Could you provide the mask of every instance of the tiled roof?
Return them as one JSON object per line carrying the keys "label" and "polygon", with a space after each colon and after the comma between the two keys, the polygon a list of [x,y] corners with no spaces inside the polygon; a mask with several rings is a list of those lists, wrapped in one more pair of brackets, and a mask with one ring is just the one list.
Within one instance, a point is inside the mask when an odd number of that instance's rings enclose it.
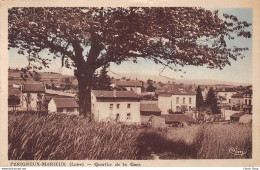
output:
{"label": "tiled roof", "polygon": [[53,98],[55,105],[56,103],[57,108],[75,108],[79,107],[79,106],[75,100],[74,98]]}
{"label": "tiled roof", "polygon": [[125,87],[142,87],[142,82],[140,81],[127,81],[123,80],[125,81],[120,80],[122,81],[118,81],[114,84],[116,84],[116,86]]}
{"label": "tiled roof", "polygon": [[246,91],[245,90],[244,94],[252,94],[252,90],[251,89]]}
{"label": "tiled roof", "polygon": [[45,92],[45,88],[43,84],[39,83],[29,83],[31,84],[27,83],[29,84],[24,84],[23,86],[23,90],[21,91],[26,92]]}
{"label": "tiled roof", "polygon": [[136,98],[140,99],[141,97],[141,96],[132,91],[113,91],[97,90],[92,90],[92,93],[98,98]]}
{"label": "tiled roof", "polygon": [[242,98],[243,97],[243,93],[237,93],[235,94],[234,94],[230,97],[235,98]]}
{"label": "tiled roof", "polygon": [[239,118],[245,114],[243,113],[235,113],[230,116],[231,117],[235,117]]}
{"label": "tiled roof", "polygon": [[172,84],[168,86],[168,89],[163,90],[160,92],[158,93],[161,94],[165,94],[180,95],[196,95],[196,92],[182,85],[176,84]]}
{"label": "tiled roof", "polygon": [[140,111],[145,112],[161,112],[161,111],[158,107],[157,105],[153,104],[141,104],[140,107]]}
{"label": "tiled roof", "polygon": [[183,122],[187,122],[191,123],[196,121],[195,119],[189,116],[182,114],[170,114],[168,115],[161,115],[160,117],[164,118],[166,123],[170,123]]}

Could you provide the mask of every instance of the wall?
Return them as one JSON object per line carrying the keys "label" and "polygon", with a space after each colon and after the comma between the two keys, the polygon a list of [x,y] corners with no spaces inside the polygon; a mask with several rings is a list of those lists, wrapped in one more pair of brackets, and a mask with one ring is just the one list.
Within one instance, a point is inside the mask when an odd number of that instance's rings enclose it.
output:
{"label": "wall", "polygon": [[56,104],[55,103],[53,99],[52,98],[48,105],[48,111],[51,112],[57,112]]}
{"label": "wall", "polygon": [[232,103],[228,101],[230,100],[231,102],[232,98],[231,96],[237,92],[217,92],[217,98],[219,98],[221,96],[226,98],[227,99],[220,102],[223,104],[230,104]]}
{"label": "wall", "polygon": [[158,106],[161,111],[162,111],[161,114],[168,114],[168,110],[171,109],[171,100],[172,100],[171,96],[167,97],[169,96],[163,96],[159,95],[158,100]]}
{"label": "wall", "polygon": [[[159,95],[158,100],[158,107],[161,109],[162,113],[160,114],[169,114],[168,111],[170,108],[174,112],[180,111],[181,110],[177,110],[176,107],[177,106],[181,109],[182,104],[183,105],[187,106],[187,108],[188,110],[190,106],[192,108],[196,107],[196,95],[174,95],[167,97],[168,96],[163,96]],[[177,104],[177,97],[179,97],[179,101]],[[183,98],[185,98],[185,103],[183,103]],[[191,103],[189,103],[189,98],[191,98]]]}
{"label": "wall", "polygon": [[[177,106],[181,109],[181,106],[185,105],[186,106],[187,106],[188,111],[190,111],[189,108],[193,108],[196,107],[196,95],[172,95],[172,108],[173,112],[177,112],[181,110],[176,110],[178,109],[176,108]],[[177,104],[177,97],[179,98],[179,102]],[[185,103],[183,103],[183,98],[185,98]],[[189,98],[191,98],[191,103],[189,102]]]}
{"label": "wall", "polygon": [[[39,94],[43,95],[44,98],[45,94],[43,93],[29,93],[31,95],[30,99],[31,98],[29,106],[30,109],[35,110],[37,109],[37,103],[38,99],[37,98],[37,94]],[[28,93],[22,93],[21,92],[20,98],[21,108],[27,109],[25,108],[27,108],[27,104],[26,100],[27,96]]]}
{"label": "wall", "polygon": [[[91,105],[93,116],[94,114],[94,119],[97,121],[115,121],[116,119],[117,114],[119,114],[119,122],[132,122],[139,123],[141,122],[140,113],[140,101],[134,100],[136,101],[125,101],[117,100],[115,97],[114,100],[105,101],[107,100],[101,101],[99,100],[97,101],[95,96],[92,93],[91,96],[92,102],[91,100],[92,107]],[[127,119],[127,113],[129,113],[131,114],[131,118],[129,119]],[[129,108],[127,108],[128,103],[129,104],[132,106]],[[110,104],[113,104],[113,106],[110,110]],[[120,104],[119,108],[117,108],[117,104]]]}

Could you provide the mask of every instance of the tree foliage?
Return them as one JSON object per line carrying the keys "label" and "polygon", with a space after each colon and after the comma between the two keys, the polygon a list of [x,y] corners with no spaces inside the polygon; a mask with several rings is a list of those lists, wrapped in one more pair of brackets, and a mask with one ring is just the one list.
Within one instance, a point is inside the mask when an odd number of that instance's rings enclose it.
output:
{"label": "tree foliage", "polygon": [[196,91],[196,107],[199,108],[203,107],[204,106],[204,102],[201,90],[200,86],[199,85]]}
{"label": "tree foliage", "polygon": [[212,114],[219,114],[221,113],[220,109],[218,105],[218,101],[214,91],[212,87],[211,87],[208,92],[205,103],[205,106],[209,107],[211,110]]}
{"label": "tree foliage", "polygon": [[92,83],[93,81],[92,89],[97,90],[111,90],[111,79],[109,75],[107,74],[108,70],[107,72],[107,66],[105,66],[100,70],[100,74],[99,75],[95,74],[94,78],[93,76],[93,80]]}
{"label": "tree foliage", "polygon": [[213,12],[209,10],[201,8],[181,8],[177,7],[165,8],[142,8],[136,7],[132,8],[9,8],[8,25],[9,48],[19,48],[18,53],[26,56],[30,62],[28,68],[35,67],[42,69],[34,63],[39,63],[47,68],[52,59],[38,55],[43,51],[47,52],[54,58],[60,57],[62,66],[73,68],[78,81],[79,93],[79,105],[81,114],[85,114],[90,111],[90,92],[93,75],[97,69],[112,62],[118,64],[127,61],[137,62],[138,58],[148,59],[171,68],[175,65],[185,66],[190,65],[200,66],[205,65],[209,68],[218,68],[222,69],[226,64],[230,65],[230,58],[235,60],[239,57],[244,57],[241,52],[248,49],[244,47],[231,47],[227,45],[227,41],[240,37],[251,38],[251,33],[246,29],[252,25],[244,21],[239,21],[235,16],[224,14],[224,19],[220,18],[217,11]]}

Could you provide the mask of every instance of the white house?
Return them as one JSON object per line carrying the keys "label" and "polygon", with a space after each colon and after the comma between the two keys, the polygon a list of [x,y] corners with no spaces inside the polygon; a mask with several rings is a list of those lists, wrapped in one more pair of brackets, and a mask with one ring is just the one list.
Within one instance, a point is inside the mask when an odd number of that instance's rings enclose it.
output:
{"label": "white house", "polygon": [[183,107],[184,107],[188,110],[186,111],[190,111],[193,109],[192,108],[196,107],[196,92],[193,91],[189,89],[182,85],[174,84],[172,84],[170,89],[166,90],[160,92],[158,96],[158,106],[162,112],[160,113],[163,114],[168,114],[171,112],[180,112],[182,108]]}
{"label": "white house", "polygon": [[49,103],[48,106],[48,111],[51,113],[57,113],[55,112],[62,113],[71,114],[75,115],[79,115],[79,106],[75,100],[74,98],[52,98]]}
{"label": "white house", "polygon": [[115,83],[115,87],[124,88],[128,91],[133,91],[138,94],[141,95],[142,82],[140,81],[125,80],[121,80],[116,82]]}
{"label": "white house", "polygon": [[115,91],[117,90],[112,91],[96,90],[92,90],[91,95],[91,110],[95,120],[98,121],[113,121],[124,122],[139,123],[141,122],[140,113],[140,101],[141,97],[137,94],[132,91]]}
{"label": "white house", "polygon": [[232,99],[232,95],[233,95],[237,92],[232,88],[222,88],[224,89],[216,90],[216,95],[218,99],[221,104],[221,105],[225,106],[223,105],[227,106],[231,106],[232,102],[231,104]]}
{"label": "white house", "polygon": [[45,97],[45,85],[41,83],[26,83],[21,85],[21,92],[20,99],[21,109],[37,110],[40,106],[41,108],[41,104]]}

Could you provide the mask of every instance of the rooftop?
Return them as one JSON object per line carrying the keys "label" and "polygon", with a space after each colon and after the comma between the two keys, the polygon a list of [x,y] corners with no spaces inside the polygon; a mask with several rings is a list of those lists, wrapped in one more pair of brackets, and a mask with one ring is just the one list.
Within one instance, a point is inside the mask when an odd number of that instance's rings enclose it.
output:
{"label": "rooftop", "polygon": [[41,83],[25,83],[27,84],[23,84],[23,88],[22,91],[25,92],[45,92],[45,86]]}
{"label": "rooftop", "polygon": [[127,81],[123,80],[124,81],[121,80],[116,82],[115,81],[116,86],[125,87],[142,87],[142,82],[140,81],[129,81],[131,80]]}
{"label": "rooftop", "polygon": [[196,95],[196,92],[188,88],[183,85],[177,84],[172,84],[168,86],[168,89],[165,89],[159,92],[159,94],[165,94],[180,95]]}
{"label": "rooftop", "polygon": [[157,105],[155,104],[141,104],[140,107],[140,111],[143,112],[161,112],[161,111]]}
{"label": "rooftop", "polygon": [[234,94],[230,97],[235,98],[242,98],[243,97],[243,93],[237,93],[235,94]]}
{"label": "rooftop", "polygon": [[243,113],[235,113],[233,114],[229,117],[233,117],[236,118],[234,117],[239,118],[245,114]]}
{"label": "rooftop", "polygon": [[97,90],[92,90],[93,95],[97,97],[98,98],[132,98],[141,99],[141,96],[132,91],[113,91]]}
{"label": "rooftop", "polygon": [[79,106],[75,100],[74,98],[53,98],[55,105],[56,103],[57,108],[75,108],[79,107]]}
{"label": "rooftop", "polygon": [[196,121],[195,119],[189,116],[182,114],[170,114],[168,115],[161,115],[160,117],[164,118],[166,123],[172,123],[181,122],[185,122],[192,123]]}

